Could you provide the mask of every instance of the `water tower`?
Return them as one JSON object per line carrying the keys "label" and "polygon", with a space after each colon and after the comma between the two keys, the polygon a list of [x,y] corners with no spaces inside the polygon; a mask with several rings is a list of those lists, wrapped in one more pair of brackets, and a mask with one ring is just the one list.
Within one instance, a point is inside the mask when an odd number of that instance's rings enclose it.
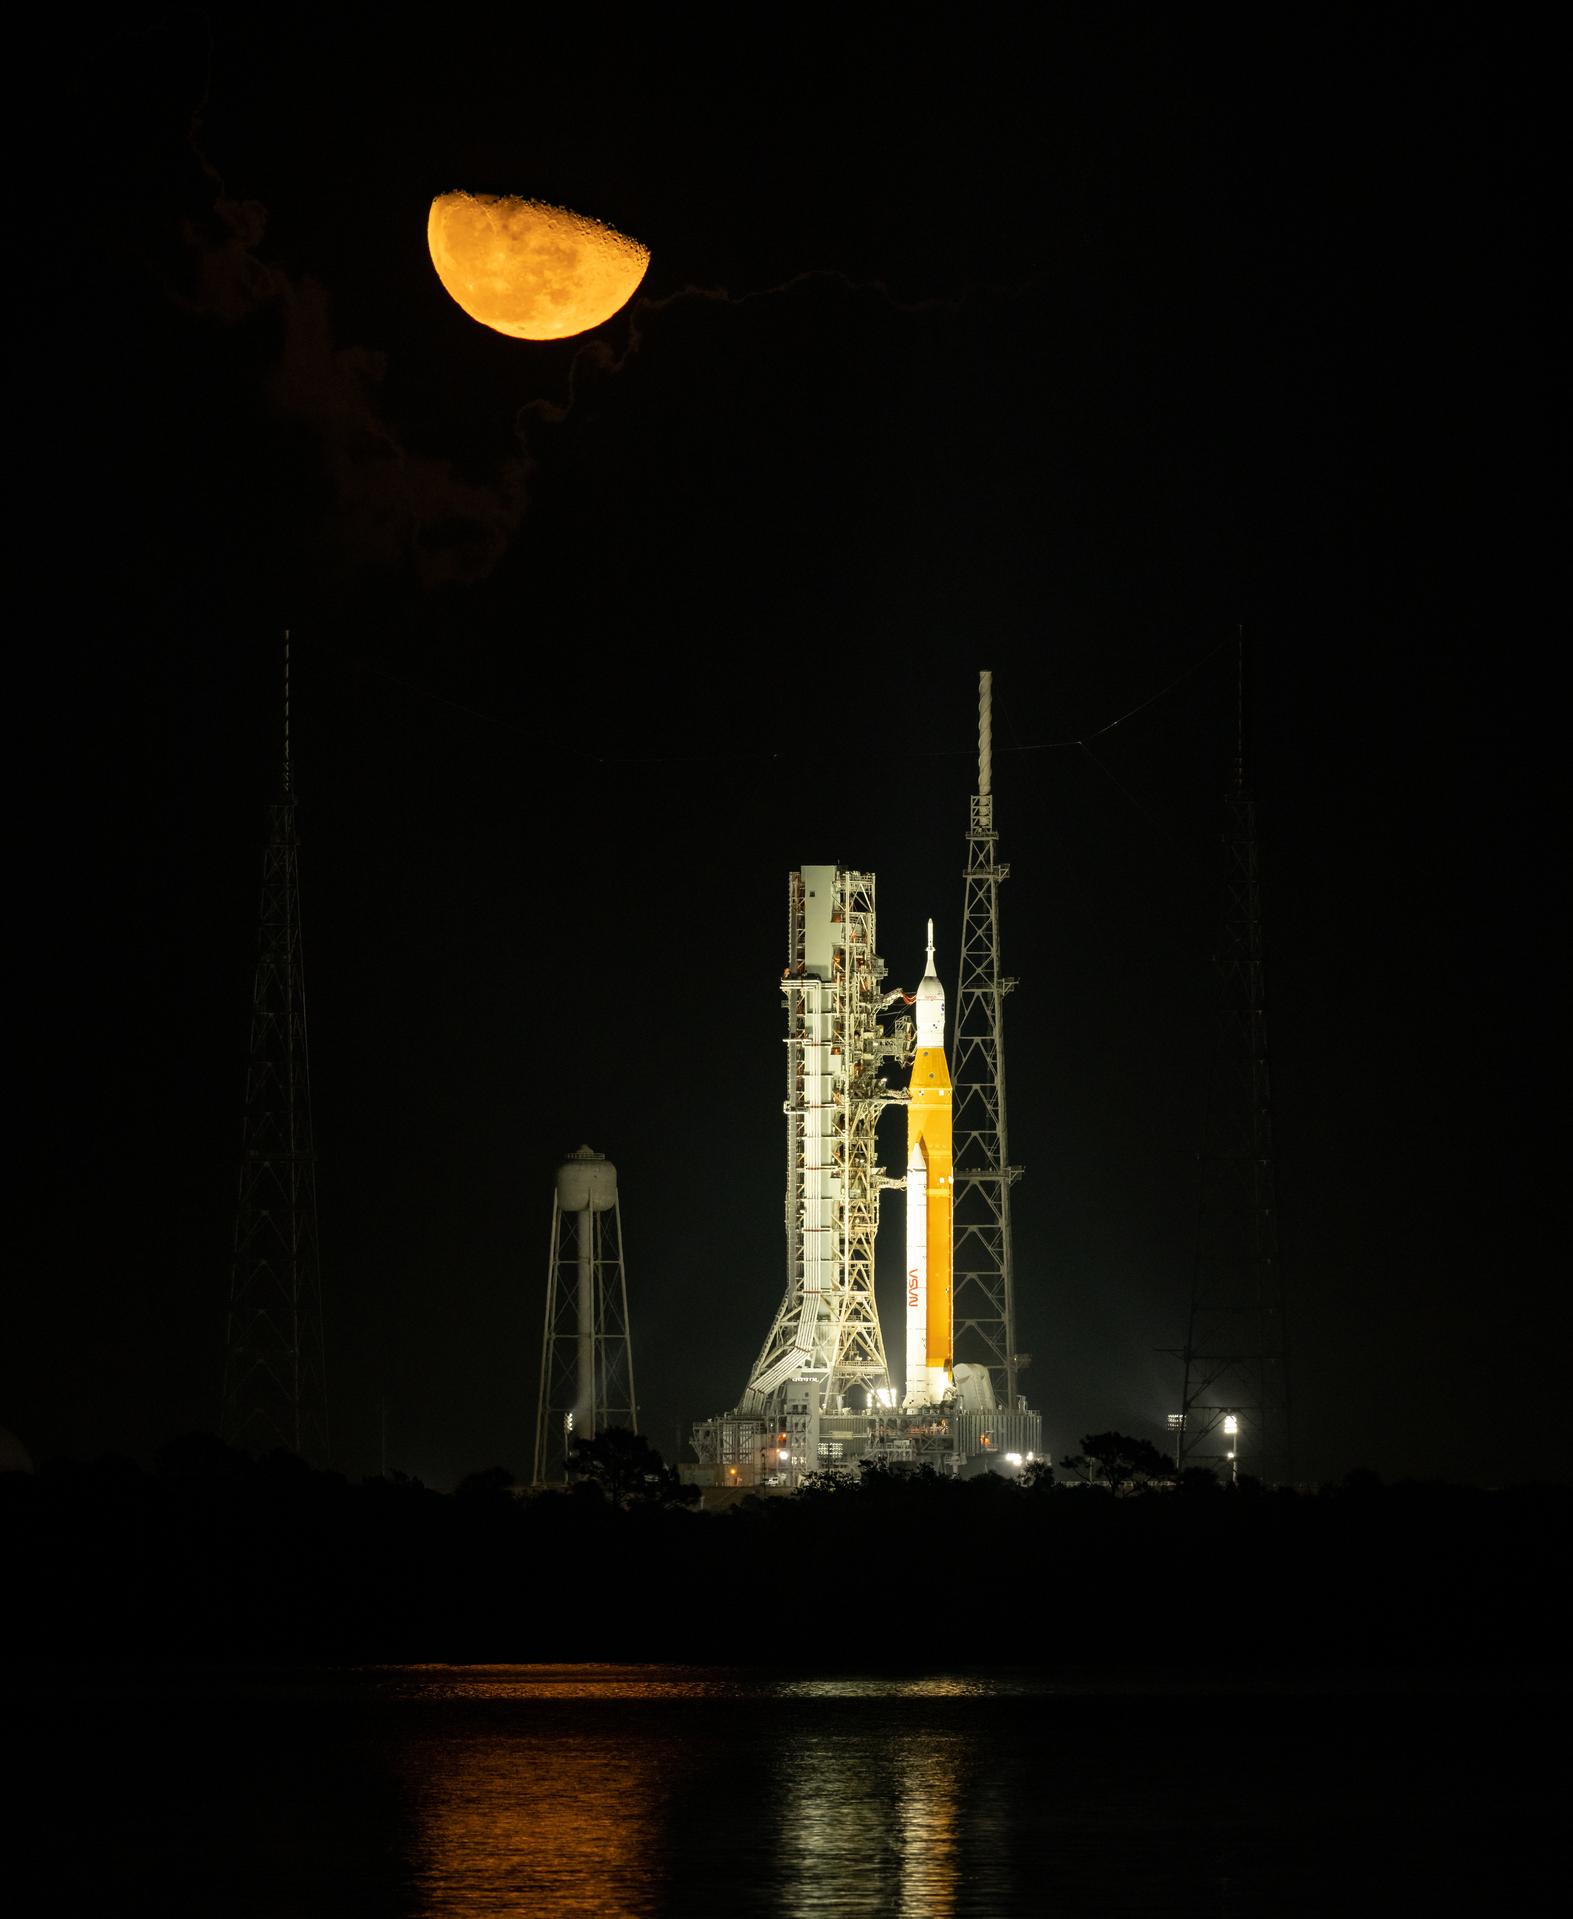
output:
{"label": "water tower", "polygon": [[613,1426],[637,1431],[637,1409],[630,1344],[619,1198],[614,1164],[586,1144],[560,1162],[555,1183],[538,1408],[532,1478],[535,1484],[559,1483],[564,1477],[572,1439],[591,1438]]}

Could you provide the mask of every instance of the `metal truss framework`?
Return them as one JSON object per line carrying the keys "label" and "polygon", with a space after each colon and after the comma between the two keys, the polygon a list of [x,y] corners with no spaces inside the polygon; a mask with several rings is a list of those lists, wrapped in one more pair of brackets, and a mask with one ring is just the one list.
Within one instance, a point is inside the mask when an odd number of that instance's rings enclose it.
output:
{"label": "metal truss framework", "polygon": [[281,1448],[321,1462],[328,1457],[328,1424],[313,1136],[299,894],[299,847],[289,745],[289,649],[286,635],[284,756],[280,797],[268,807],[268,836],[263,861],[259,926],[227,1325],[221,1428],[226,1441],[255,1452]]}
{"label": "metal truss framework", "polygon": [[779,1418],[793,1389],[809,1382],[825,1410],[840,1408],[854,1387],[875,1395],[889,1391],[888,1369],[874,1291],[875,1245],[884,1172],[875,1155],[879,1112],[902,1096],[889,1091],[879,1070],[883,1060],[911,1057],[911,1021],[899,1020],[887,1032],[878,1019],[885,966],[876,951],[875,877],[831,867],[808,867],[789,879],[788,962],[781,982],[787,1016],[786,1289],[737,1411]]}
{"label": "metal truss framework", "polygon": [[[615,1426],[637,1432],[637,1407],[629,1325],[620,1202],[612,1186],[608,1203],[573,1209],[564,1205],[561,1181],[554,1197],[532,1479],[536,1485],[564,1480],[572,1439],[593,1437]],[[593,1161],[610,1173],[604,1158],[583,1147],[571,1161]]]}
{"label": "metal truss framework", "polygon": [[1018,1405],[1018,1373],[1024,1358],[1017,1350],[1009,1190],[1023,1170],[1010,1164],[1008,1150],[1002,1004],[1016,982],[1001,971],[999,889],[1010,868],[999,861],[992,792],[992,674],[980,674],[979,789],[971,802],[952,1074],[954,1089],[954,1325],[956,1362],[988,1365],[998,1405],[1012,1411]]}
{"label": "metal truss framework", "polygon": [[[1243,661],[1240,676],[1240,747],[1223,840],[1225,885],[1222,940],[1215,959],[1221,989],[1206,1091],[1199,1158],[1198,1207],[1176,1452],[1177,1464],[1247,1472],[1272,1484],[1292,1478],[1287,1329],[1278,1243],[1265,995],[1265,950],[1256,809],[1243,775]],[[1225,1430],[1232,1415],[1238,1431]]]}

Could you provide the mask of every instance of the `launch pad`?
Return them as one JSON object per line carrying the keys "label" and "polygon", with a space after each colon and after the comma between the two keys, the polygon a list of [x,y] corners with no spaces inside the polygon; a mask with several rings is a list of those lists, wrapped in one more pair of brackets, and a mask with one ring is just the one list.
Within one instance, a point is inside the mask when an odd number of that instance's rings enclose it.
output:
{"label": "launch pad", "polygon": [[[835,866],[806,866],[789,877],[789,947],[780,985],[786,1014],[786,1287],[738,1406],[693,1428],[696,1462],[680,1468],[691,1485],[791,1490],[810,1474],[872,1462],[953,1473],[1018,1469],[1042,1452],[1041,1420],[1018,1392],[1007,1194],[1016,1176],[1005,1149],[1001,1002],[1011,985],[999,968],[997,888],[1007,871],[997,860],[991,797],[991,675],[980,680],[979,791],[972,804],[954,1090],[945,1050],[945,996],[937,974],[930,921],[926,970],[914,992],[884,990],[886,967],[876,948],[875,876]],[[907,1216],[904,1369],[891,1373],[875,1298],[875,1243],[884,1191],[904,1190]],[[892,1104],[908,1112],[904,1179],[889,1178],[876,1158],[876,1124]]]}
{"label": "launch pad", "polygon": [[1015,1412],[976,1412],[949,1405],[911,1413],[839,1411],[819,1413],[806,1403],[774,1422],[734,1412],[696,1423],[692,1441],[699,1460],[679,1468],[686,1484],[788,1492],[813,1473],[857,1468],[866,1461],[904,1469],[929,1468],[952,1478],[981,1470],[1015,1472],[1042,1455],[1041,1415],[1023,1406]]}

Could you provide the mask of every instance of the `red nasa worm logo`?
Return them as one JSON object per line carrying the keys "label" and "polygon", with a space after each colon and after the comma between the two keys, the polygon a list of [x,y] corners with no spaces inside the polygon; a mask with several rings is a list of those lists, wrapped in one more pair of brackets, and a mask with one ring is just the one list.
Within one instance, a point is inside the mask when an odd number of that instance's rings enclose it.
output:
{"label": "red nasa worm logo", "polygon": [[919,1292],[919,1277],[917,1268],[911,1268],[909,1272],[908,1304],[909,1308],[914,1308],[918,1302]]}

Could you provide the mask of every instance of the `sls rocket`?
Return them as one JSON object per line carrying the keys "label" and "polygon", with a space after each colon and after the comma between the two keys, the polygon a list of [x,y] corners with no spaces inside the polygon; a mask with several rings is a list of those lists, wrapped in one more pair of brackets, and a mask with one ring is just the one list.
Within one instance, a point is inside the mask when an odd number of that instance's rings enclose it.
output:
{"label": "sls rocket", "polygon": [[928,922],[927,968],[915,995],[916,1049],[910,1080],[906,1190],[907,1249],[906,1336],[906,1407],[938,1405],[952,1384],[953,1336],[952,1281],[952,1088],[944,1051],[945,996],[935,970],[933,924]]}

